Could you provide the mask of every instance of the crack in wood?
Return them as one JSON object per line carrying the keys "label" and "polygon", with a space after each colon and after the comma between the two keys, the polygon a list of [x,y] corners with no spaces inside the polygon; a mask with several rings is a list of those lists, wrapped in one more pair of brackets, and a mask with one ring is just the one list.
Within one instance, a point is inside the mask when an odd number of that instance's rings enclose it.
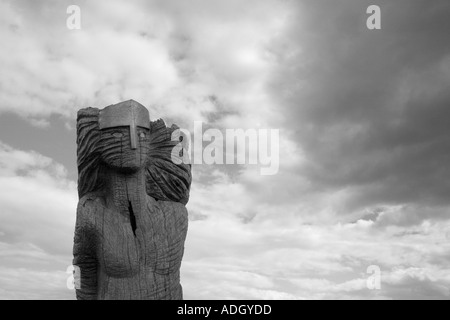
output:
{"label": "crack in wood", "polygon": [[128,208],[130,216],[130,222],[133,233],[136,238],[136,231],[137,227],[136,222],[136,218],[134,214],[133,208],[131,202],[132,201],[127,201],[129,202],[129,206]]}

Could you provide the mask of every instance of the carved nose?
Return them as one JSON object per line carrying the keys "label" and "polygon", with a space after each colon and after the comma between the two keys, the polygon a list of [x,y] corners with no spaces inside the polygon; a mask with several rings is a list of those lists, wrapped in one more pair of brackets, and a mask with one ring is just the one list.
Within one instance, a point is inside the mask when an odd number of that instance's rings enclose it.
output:
{"label": "carved nose", "polygon": [[137,149],[137,133],[136,126],[134,122],[133,121],[130,127],[130,132],[131,148],[132,150]]}
{"label": "carved nose", "polygon": [[132,134],[131,137],[131,148],[132,150],[137,149],[137,145],[136,140],[137,140],[136,138],[136,134]]}

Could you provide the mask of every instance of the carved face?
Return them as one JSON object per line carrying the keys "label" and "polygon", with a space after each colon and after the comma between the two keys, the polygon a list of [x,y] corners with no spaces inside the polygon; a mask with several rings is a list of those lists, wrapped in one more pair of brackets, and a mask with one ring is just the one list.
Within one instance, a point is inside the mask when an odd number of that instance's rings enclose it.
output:
{"label": "carved face", "polygon": [[[149,138],[150,130],[142,127],[136,127],[134,131],[130,126],[122,126],[120,127],[112,127],[101,130],[101,142],[102,150],[101,154],[102,162],[109,167],[115,170],[126,173],[132,173],[137,171],[145,166],[146,160],[149,153]],[[131,138],[133,133],[135,136],[135,140]]]}

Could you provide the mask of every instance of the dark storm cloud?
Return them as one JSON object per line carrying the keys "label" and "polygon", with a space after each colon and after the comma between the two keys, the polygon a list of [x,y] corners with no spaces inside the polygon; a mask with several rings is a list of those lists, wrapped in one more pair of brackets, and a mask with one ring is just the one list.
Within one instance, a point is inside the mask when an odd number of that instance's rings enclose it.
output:
{"label": "dark storm cloud", "polygon": [[[280,67],[278,75],[271,85],[273,94],[279,97],[287,126],[295,130],[293,138],[306,153],[308,164],[301,167],[301,176],[307,176],[317,190],[334,190],[357,187],[358,191],[346,202],[349,210],[378,204],[419,203],[425,205],[443,205],[449,203],[450,182],[449,158],[450,129],[448,123],[450,112],[450,43],[448,39],[450,5],[448,1],[350,1],[342,0],[306,2],[299,5],[289,35],[278,40],[273,45]],[[374,3],[381,7],[381,30],[368,30],[366,26],[366,8]]]}

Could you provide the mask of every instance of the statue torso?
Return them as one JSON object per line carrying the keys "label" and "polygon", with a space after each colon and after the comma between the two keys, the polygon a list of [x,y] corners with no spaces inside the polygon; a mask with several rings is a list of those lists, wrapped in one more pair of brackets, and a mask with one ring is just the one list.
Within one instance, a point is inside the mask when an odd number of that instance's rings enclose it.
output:
{"label": "statue torso", "polygon": [[136,220],[136,228],[134,232],[129,217],[108,206],[99,198],[86,202],[84,210],[92,212],[88,220],[95,231],[96,251],[98,267],[97,274],[99,284],[97,293],[98,299],[182,299],[182,294],[179,271],[183,255],[188,223],[187,211],[184,205],[176,202],[166,201],[157,201],[148,195],[141,205],[141,209],[134,212]]}

